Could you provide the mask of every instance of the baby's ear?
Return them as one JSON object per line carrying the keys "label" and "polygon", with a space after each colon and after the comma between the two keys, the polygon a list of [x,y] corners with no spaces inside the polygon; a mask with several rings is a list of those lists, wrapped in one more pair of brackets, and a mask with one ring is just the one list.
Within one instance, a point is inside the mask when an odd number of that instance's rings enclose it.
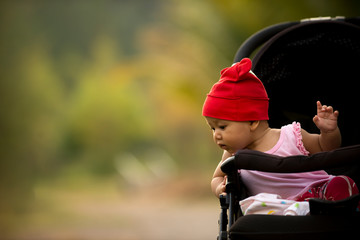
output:
{"label": "baby's ear", "polygon": [[252,121],[248,122],[250,123],[250,129],[251,131],[255,131],[258,127],[260,125],[260,121],[258,120],[256,121]]}

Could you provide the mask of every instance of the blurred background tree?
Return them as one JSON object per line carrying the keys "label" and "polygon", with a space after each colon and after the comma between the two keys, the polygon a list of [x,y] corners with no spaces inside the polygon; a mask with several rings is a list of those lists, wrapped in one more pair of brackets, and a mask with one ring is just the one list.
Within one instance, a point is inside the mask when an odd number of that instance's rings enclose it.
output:
{"label": "blurred background tree", "polygon": [[[163,172],[175,168],[178,175],[187,172],[199,172],[210,178],[222,152],[212,143],[210,132],[201,115],[202,103],[211,86],[218,80],[220,70],[230,65],[234,54],[241,43],[250,35],[264,27],[280,22],[320,16],[355,16],[359,14],[360,2],[348,0],[211,0],[207,1],[173,0],[40,1],[3,0],[0,4],[0,212],[24,212],[33,202],[35,185],[71,176],[75,179],[84,176],[98,180],[112,178],[121,174],[126,178],[121,169],[128,167],[123,162],[130,158],[122,157],[130,154],[151,169],[150,162],[159,156],[157,170],[161,164],[171,166]],[[4,216],[0,224],[7,221]],[[150,156],[154,151],[160,154]]]}

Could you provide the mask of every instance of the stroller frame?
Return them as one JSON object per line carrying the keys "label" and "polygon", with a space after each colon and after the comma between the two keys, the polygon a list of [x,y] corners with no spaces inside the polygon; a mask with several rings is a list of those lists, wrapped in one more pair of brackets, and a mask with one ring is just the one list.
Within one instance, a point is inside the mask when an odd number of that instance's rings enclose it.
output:
{"label": "stroller frame", "polygon": [[[262,80],[270,98],[269,123],[278,127],[296,120],[300,122],[304,128],[310,131],[317,131],[312,121],[313,114],[309,112],[309,103],[313,103],[317,100],[323,100],[341,111],[339,123],[343,138],[343,148],[330,152],[325,152],[308,156],[279,157],[248,150],[241,150],[222,164],[221,169],[227,176],[226,195],[220,195],[219,239],[270,239],[280,236],[292,239],[323,239],[336,236],[353,236],[360,225],[360,212],[354,212],[354,208],[360,200],[360,195],[356,195],[345,200],[334,202],[313,199],[309,201],[311,215],[294,217],[257,215],[242,216],[239,201],[248,196],[242,184],[237,169],[243,169],[274,172],[293,172],[312,171],[325,169],[329,174],[338,175],[344,174],[352,178],[360,187],[360,144],[360,139],[355,135],[360,132],[360,128],[344,122],[360,118],[360,111],[355,113],[350,109],[358,102],[357,97],[359,91],[343,86],[356,80],[356,67],[360,66],[360,18],[327,17],[307,19],[295,22],[287,22],[274,25],[261,30],[250,37],[242,44],[235,55],[234,62],[238,62],[245,57],[249,57],[257,49],[262,46],[253,58],[253,72]],[[297,91],[308,91],[307,101],[296,101],[294,94],[283,94],[278,87],[291,88],[296,82],[291,79],[303,80],[312,87],[303,86]],[[287,229],[276,233],[266,227],[265,232],[252,227],[252,223],[267,223],[271,222],[286,221],[289,225],[297,223],[302,227]],[[350,70],[347,74],[335,73],[323,74],[327,70],[333,70],[338,65],[333,65],[337,58],[346,63],[341,64],[342,72],[348,65]],[[307,67],[315,65],[304,73],[300,70],[305,64]],[[346,96],[340,99],[336,91],[339,91]],[[294,101],[298,112],[292,112]],[[321,227],[323,230],[314,232],[310,230]],[[330,228],[325,227],[317,222],[328,224]],[[281,100],[289,98],[286,104]],[[327,82],[325,90],[323,80]],[[347,159],[342,159],[344,152]],[[314,59],[307,56],[311,55]]]}

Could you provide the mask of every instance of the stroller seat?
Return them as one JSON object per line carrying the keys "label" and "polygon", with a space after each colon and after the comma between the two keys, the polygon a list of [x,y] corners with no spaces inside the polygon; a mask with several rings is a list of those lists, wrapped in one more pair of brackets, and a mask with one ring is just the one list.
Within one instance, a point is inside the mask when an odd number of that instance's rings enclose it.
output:
{"label": "stroller seat", "polygon": [[[297,239],[325,239],[337,237],[351,237],[356,236],[360,222],[360,213],[355,211],[355,207],[359,201],[359,195],[338,202],[316,201],[310,201],[310,216],[288,216],[254,215],[242,216],[239,205],[239,201],[248,197],[247,193],[242,184],[237,169],[242,169],[286,173],[321,170],[325,170],[332,175],[345,175],[351,177],[360,187],[360,126],[355,119],[360,119],[360,111],[357,111],[359,102],[359,91],[356,86],[360,78],[358,69],[360,65],[360,18],[339,18],[333,19],[281,23],[262,30],[252,36],[241,45],[234,58],[234,63],[245,57],[249,57],[256,49],[260,48],[253,58],[253,71],[262,81],[268,93],[270,99],[269,114],[269,126],[279,128],[294,121],[300,122],[303,128],[310,132],[318,131],[312,119],[316,112],[316,101],[319,100],[324,103],[331,105],[340,112],[338,124],[342,134],[342,148],[334,151],[315,154],[311,156],[302,156],[280,157],[249,150],[241,150],[223,163],[221,169],[228,177],[226,189],[227,195],[220,197],[221,211],[219,222],[219,239]],[[350,211],[338,211],[342,208]]]}

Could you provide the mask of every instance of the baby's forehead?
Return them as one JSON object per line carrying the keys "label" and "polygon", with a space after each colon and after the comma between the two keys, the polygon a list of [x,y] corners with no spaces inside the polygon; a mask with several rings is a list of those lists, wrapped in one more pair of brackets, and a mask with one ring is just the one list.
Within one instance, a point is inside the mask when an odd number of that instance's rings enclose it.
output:
{"label": "baby's forehead", "polygon": [[214,124],[225,123],[233,122],[233,121],[222,119],[210,117],[205,117],[207,122],[210,124]]}

